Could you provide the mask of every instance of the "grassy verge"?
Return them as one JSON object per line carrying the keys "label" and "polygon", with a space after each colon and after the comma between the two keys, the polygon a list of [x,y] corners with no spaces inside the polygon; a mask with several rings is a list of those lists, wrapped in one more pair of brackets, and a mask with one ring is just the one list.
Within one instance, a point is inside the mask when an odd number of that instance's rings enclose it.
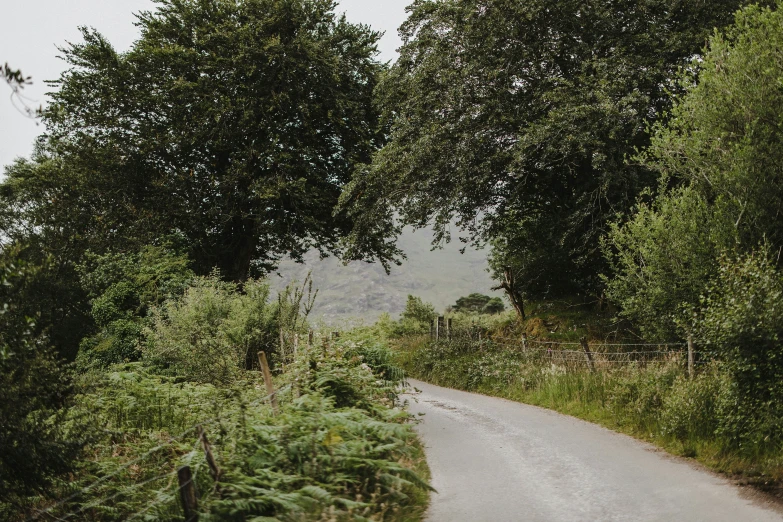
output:
{"label": "grassy verge", "polygon": [[592,373],[586,370],[532,362],[522,354],[489,343],[479,352],[474,345],[454,342],[433,344],[425,337],[410,337],[396,340],[397,360],[410,376],[438,385],[505,398],[562,412],[650,442],[676,455],[694,458],[711,469],[727,474],[738,480],[783,497],[783,449],[773,444],[750,443],[732,438],[729,432],[736,397],[730,381],[714,366],[703,367],[694,380],[687,379],[681,363],[675,361],[642,365],[627,365],[615,370]]}
{"label": "grassy verge", "polygon": [[[277,414],[272,410],[258,372],[242,372],[229,384],[219,386],[195,382],[142,362],[122,365],[82,375],[69,423],[90,441],[75,474],[56,484],[47,499],[34,493],[12,505],[0,505],[0,519],[16,520],[41,519],[98,521],[121,520],[182,520],[183,512],[179,497],[177,468],[191,466],[198,497],[198,510],[202,521],[278,520],[282,521],[359,520],[412,522],[420,520],[428,501],[429,487],[423,450],[412,428],[409,415],[398,406],[396,391],[401,371],[389,363],[390,357],[384,347],[345,343],[302,350],[296,361],[275,377],[279,406]],[[198,434],[201,427],[205,431],[221,473],[217,480],[211,475]]]}

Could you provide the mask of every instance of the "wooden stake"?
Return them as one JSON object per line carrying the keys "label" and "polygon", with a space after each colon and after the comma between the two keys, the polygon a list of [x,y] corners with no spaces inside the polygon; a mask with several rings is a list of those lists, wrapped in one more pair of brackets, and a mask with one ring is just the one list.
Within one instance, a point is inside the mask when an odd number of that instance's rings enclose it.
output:
{"label": "wooden stake", "polygon": [[270,396],[272,408],[276,414],[278,410],[278,405],[271,374],[265,352],[261,351],[257,354],[262,371],[267,393]]}
{"label": "wooden stake", "polygon": [[691,380],[694,376],[694,364],[695,364],[693,335],[688,335],[688,374]]}
{"label": "wooden stake", "polygon": [[209,442],[205,431],[200,424],[197,429],[197,430],[202,447],[205,453],[206,460],[209,467],[211,476],[215,482],[218,482],[220,478],[221,472],[212,453],[211,446]]}
{"label": "wooden stake", "polygon": [[194,482],[193,482],[191,470],[189,466],[184,466],[178,469],[178,476],[180,496],[183,506],[185,522],[198,522],[198,517],[197,496]]}
{"label": "wooden stake", "polygon": [[589,367],[591,372],[595,373],[595,368],[592,354],[590,350],[588,342],[586,337],[582,337],[580,340],[581,345],[585,353],[587,361]]}
{"label": "wooden stake", "polygon": [[453,319],[452,318],[448,318],[445,323],[446,329],[446,336],[448,340],[451,340]]}

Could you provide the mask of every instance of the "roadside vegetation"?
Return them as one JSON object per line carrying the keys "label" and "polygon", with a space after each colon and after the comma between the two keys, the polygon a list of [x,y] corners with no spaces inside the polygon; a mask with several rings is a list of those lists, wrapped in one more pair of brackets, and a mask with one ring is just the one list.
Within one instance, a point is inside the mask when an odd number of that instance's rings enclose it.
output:
{"label": "roadside vegetation", "polygon": [[[567,88],[550,94],[548,101],[559,99],[574,117],[555,118],[556,110],[528,122],[512,155],[465,145],[466,150],[483,151],[514,173],[511,181],[494,180],[503,169],[478,170],[498,192],[473,192],[476,198],[453,209],[467,221],[486,209],[481,202],[493,201],[478,234],[493,245],[491,265],[517,312],[502,319],[479,315],[468,321],[456,313],[451,340],[431,343],[426,336],[402,336],[397,343],[402,365],[414,376],[440,384],[513,398],[570,413],[646,438],[682,455],[693,456],[719,470],[743,475],[748,481],[780,491],[783,475],[783,315],[783,272],[781,268],[783,188],[779,110],[783,105],[779,87],[783,73],[783,12],[778,4],[770,7],[752,5],[736,11],[732,25],[713,32],[696,60],[687,62],[669,80],[670,105],[647,121],[648,135],[625,153],[626,158],[612,170],[612,157],[632,140],[602,140],[600,132],[587,133],[591,126],[612,125],[612,118],[591,118],[581,124]],[[467,194],[463,181],[475,186],[478,175],[455,174],[450,160],[426,171],[439,182],[440,197],[420,197],[400,186],[415,186],[395,158],[386,157],[378,167],[402,207],[415,219],[445,211],[450,195]],[[452,32],[429,32],[430,24],[452,24],[451,10],[422,11],[409,22],[411,57],[428,49],[427,59],[456,60],[457,45],[441,46],[441,38],[470,42],[485,19]],[[658,357],[625,356],[622,364],[604,364],[569,366],[562,342],[574,342],[578,355],[582,339],[593,345],[619,344],[618,351],[664,352]],[[542,191],[531,195],[514,184],[542,180],[557,171],[567,187],[581,187],[559,198]],[[401,61],[396,72],[403,90],[429,71],[419,61]],[[407,145],[399,138],[418,139],[426,126],[412,118],[400,122],[399,134],[387,154]],[[611,186],[629,188],[630,180],[650,183],[636,188],[635,202],[614,201]],[[688,375],[683,348],[689,338],[696,345],[696,373]],[[538,140],[565,128],[581,145],[555,138],[545,144]],[[605,184],[594,193],[580,183],[587,179]],[[588,198],[602,209],[568,199],[574,194]],[[631,177],[615,186],[600,174]],[[428,100],[424,94],[403,93],[411,103]],[[544,343],[546,357],[531,357],[531,349]],[[545,208],[525,204],[525,195],[538,197]],[[574,162],[562,172],[547,161]],[[609,80],[595,86],[594,96],[613,83]],[[567,177],[584,170],[592,174],[572,180]],[[458,120],[482,126],[480,117]],[[579,162],[578,157],[591,152],[593,161]],[[613,215],[600,214],[611,207]]]}
{"label": "roadside vegetation", "polygon": [[[105,288],[92,304],[102,330],[84,341],[77,361],[65,372],[56,372],[43,351],[35,374],[26,377],[39,405],[17,400],[2,406],[27,422],[4,425],[3,492],[0,501],[0,518],[10,520],[182,520],[177,469],[189,465],[195,482],[200,520],[418,520],[427,505],[429,487],[423,453],[397,395],[404,376],[384,344],[333,341],[316,336],[312,344],[303,343],[296,352],[279,350],[279,328],[298,328],[304,340],[309,336],[299,297],[305,292],[292,288],[278,299],[272,299],[266,281],[247,281],[242,292],[217,277],[194,277],[180,257],[149,249],[124,270],[117,270],[117,257],[98,258],[88,280]],[[66,409],[43,410],[49,386],[47,372],[69,377]],[[259,350],[268,352],[274,371],[276,413],[257,367]],[[208,465],[202,437],[207,437],[219,474]],[[140,273],[156,281],[155,288],[135,284]],[[24,354],[5,353],[4,365]],[[4,374],[13,383],[14,371]]]}
{"label": "roadside vegetation", "polygon": [[[531,303],[531,314],[526,323],[520,324],[511,312],[500,316],[447,314],[454,325],[449,337],[435,342],[428,333],[410,334],[410,325],[402,332],[398,324],[381,322],[363,332],[364,338],[386,337],[394,347],[397,361],[410,377],[443,386],[505,398],[554,410],[590,421],[650,442],[676,455],[692,458],[738,481],[778,495],[783,495],[783,441],[780,434],[780,414],[771,403],[753,408],[760,391],[744,389],[733,369],[740,361],[719,358],[709,351],[697,351],[694,376],[688,376],[686,345],[643,345],[638,338],[617,337],[618,324],[611,313],[600,313],[592,306],[579,306],[566,302]],[[584,337],[593,348],[595,371],[591,371],[579,344]]]}
{"label": "roadside vegetation", "polygon": [[[0,516],[14,520],[52,516],[61,520],[170,519],[182,516],[175,472],[190,465],[203,520],[416,520],[426,502],[426,465],[396,393],[404,371],[432,382],[514,398],[564,411],[637,435],[763,486],[778,488],[783,480],[783,125],[783,2],[742,0],[617,2],[464,0],[412,2],[397,62],[377,61],[379,33],[339,16],[332,0],[161,0],[138,17],[139,38],[127,52],[117,52],[103,35],[89,28],[60,51],[69,68],[52,85],[51,104],[37,114],[45,130],[31,155],[6,166],[0,197]],[[404,259],[396,240],[404,227],[434,227],[433,246],[451,240],[453,222],[461,241],[489,248],[490,271],[509,303],[479,293],[462,297],[448,311],[444,341],[428,339],[438,310],[412,296],[402,317],[309,343],[309,315],[317,292],[309,279],[274,296],[267,282],[284,257],[300,262],[306,253],[379,263],[388,271]],[[566,365],[568,350],[543,342],[582,343],[644,345],[640,356],[623,347],[587,366]],[[695,374],[687,373],[680,349],[690,339],[696,346]],[[267,354],[276,382],[259,384],[259,352]],[[3,77],[16,93],[28,79],[6,66]],[[206,464],[211,446],[220,471]],[[268,402],[275,388],[279,412]]]}

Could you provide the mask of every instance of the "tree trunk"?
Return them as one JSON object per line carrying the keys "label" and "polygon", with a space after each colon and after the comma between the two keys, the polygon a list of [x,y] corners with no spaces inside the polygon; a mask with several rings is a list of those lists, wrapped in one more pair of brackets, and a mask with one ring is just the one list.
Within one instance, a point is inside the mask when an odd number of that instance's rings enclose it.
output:
{"label": "tree trunk", "polygon": [[526,320],[526,316],[524,308],[524,301],[515,284],[515,279],[512,267],[508,266],[504,268],[505,276],[505,280],[498,286],[493,288],[493,290],[503,289],[505,291],[514,307],[517,314],[521,320]]}
{"label": "tree trunk", "polygon": [[236,222],[223,233],[222,252],[219,253],[219,262],[218,267],[224,280],[235,282],[241,285],[249,278],[251,262],[255,253],[257,239],[252,232],[253,228],[252,223],[245,222]]}

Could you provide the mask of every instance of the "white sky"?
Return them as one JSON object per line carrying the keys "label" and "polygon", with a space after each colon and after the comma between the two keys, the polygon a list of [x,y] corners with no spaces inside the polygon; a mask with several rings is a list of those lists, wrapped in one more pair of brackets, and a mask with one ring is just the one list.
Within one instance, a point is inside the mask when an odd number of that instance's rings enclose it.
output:
{"label": "white sky", "polygon": [[[64,68],[64,63],[57,58],[57,46],[61,46],[67,41],[79,41],[78,26],[96,27],[119,51],[128,50],[138,34],[133,13],[153,9],[153,0],[11,0],[3,4],[3,21],[0,31],[0,65],[7,62],[11,67],[21,69],[25,76],[32,76],[33,84],[24,88],[24,94],[31,100],[29,104],[34,107],[45,104],[47,87],[42,81],[57,79]],[[381,60],[394,60],[400,43],[396,30],[406,18],[405,7],[413,0],[341,0],[337,11],[345,11],[350,21],[368,24],[377,30],[386,31],[380,45]],[[0,177],[2,177],[2,166],[8,165],[16,157],[30,155],[35,137],[43,131],[41,126],[14,107],[10,99],[11,90],[3,81],[0,85]]]}

